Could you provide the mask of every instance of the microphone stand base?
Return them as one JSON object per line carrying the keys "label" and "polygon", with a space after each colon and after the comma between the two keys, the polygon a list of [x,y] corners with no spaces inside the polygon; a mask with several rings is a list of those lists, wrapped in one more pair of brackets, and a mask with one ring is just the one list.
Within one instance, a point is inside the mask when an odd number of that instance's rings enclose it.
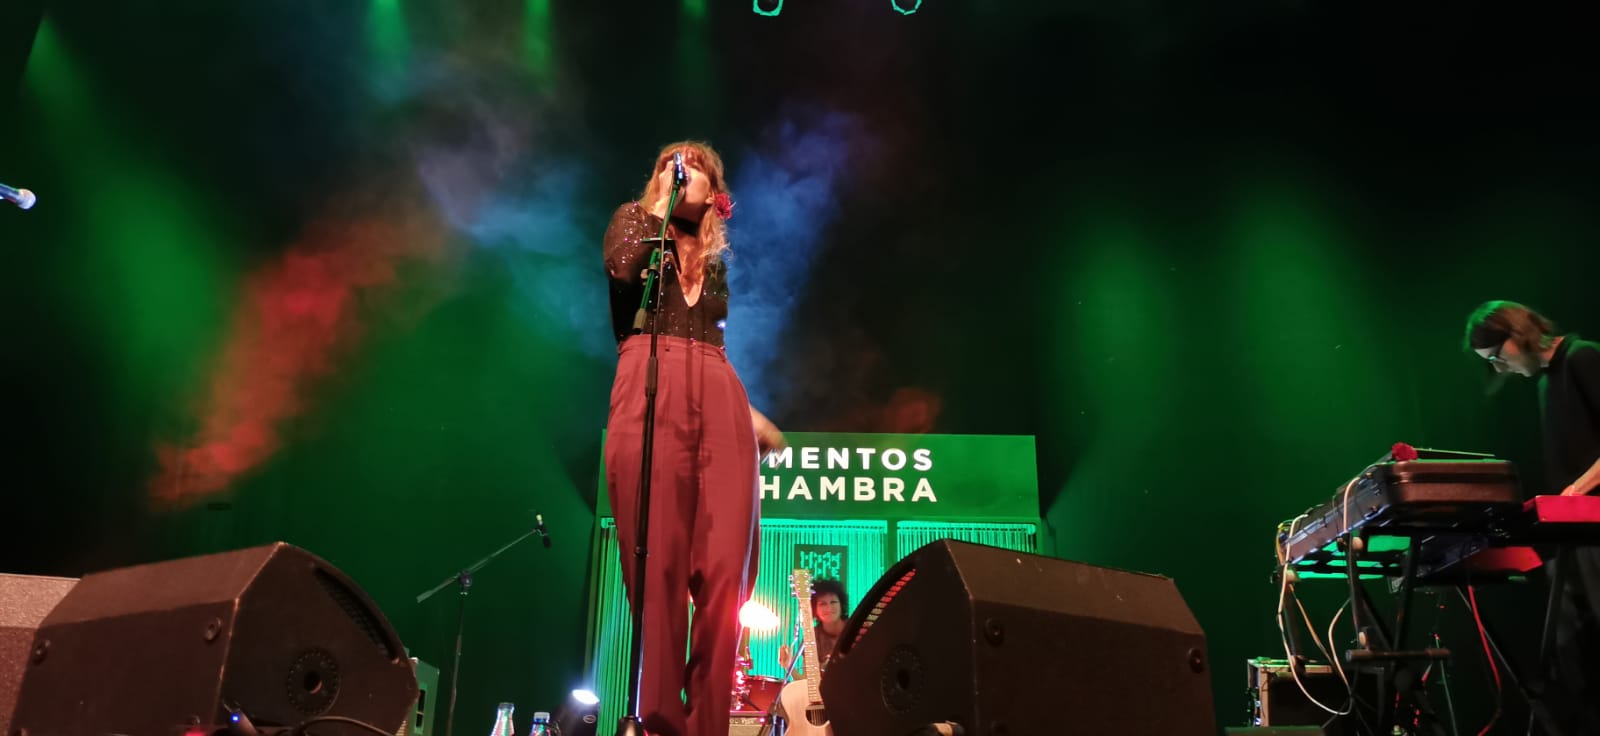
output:
{"label": "microphone stand base", "polygon": [[640,722],[632,716],[625,716],[619,719],[616,736],[648,736],[648,732],[644,728]]}

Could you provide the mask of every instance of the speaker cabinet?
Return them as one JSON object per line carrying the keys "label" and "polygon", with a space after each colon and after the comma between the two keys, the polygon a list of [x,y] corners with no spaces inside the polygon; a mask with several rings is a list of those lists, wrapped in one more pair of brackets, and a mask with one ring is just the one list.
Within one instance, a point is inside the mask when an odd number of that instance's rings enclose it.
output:
{"label": "speaker cabinet", "polygon": [[1216,731],[1204,634],[1171,579],[942,539],[922,547],[892,567],[869,592],[847,624],[820,689],[836,736],[903,736],[944,721],[959,724],[967,735],[1026,736],[1051,733],[1142,733],[1169,736],[1214,736]]}
{"label": "speaker cabinet", "polygon": [[191,725],[204,727],[226,723],[232,708],[244,712],[258,726],[292,726],[320,716],[341,716],[365,722],[392,734],[400,729],[417,697],[417,682],[403,646],[383,615],[355,583],[328,563],[300,549],[280,544],[88,574],[64,596],[39,626],[25,671],[12,726],[37,734],[84,736],[95,734],[171,734]]}
{"label": "speaker cabinet", "polygon": [[78,579],[0,574],[0,736],[11,734],[10,724],[22,678],[32,649],[34,634],[43,620],[76,583]]}

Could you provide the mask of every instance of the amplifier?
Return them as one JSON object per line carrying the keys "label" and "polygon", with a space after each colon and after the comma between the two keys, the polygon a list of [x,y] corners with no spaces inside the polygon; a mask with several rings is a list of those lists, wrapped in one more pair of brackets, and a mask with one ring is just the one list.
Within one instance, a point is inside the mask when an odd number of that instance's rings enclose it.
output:
{"label": "amplifier", "polygon": [[[1342,736],[1344,732],[1339,719],[1311,702],[1296,684],[1288,660],[1261,657],[1248,661],[1248,684],[1251,706],[1251,725],[1261,727],[1307,726],[1322,727],[1329,736]],[[1336,709],[1343,709],[1349,697],[1348,689],[1336,670],[1331,665],[1311,663],[1303,666],[1299,679],[1308,692],[1319,701]]]}
{"label": "amplifier", "polygon": [[731,716],[729,736],[758,736],[766,723],[766,716],[742,714]]}
{"label": "amplifier", "polygon": [[439,677],[439,669],[415,657],[409,657],[418,681],[418,696],[406,721],[397,732],[397,736],[431,736],[434,718],[437,686]]}

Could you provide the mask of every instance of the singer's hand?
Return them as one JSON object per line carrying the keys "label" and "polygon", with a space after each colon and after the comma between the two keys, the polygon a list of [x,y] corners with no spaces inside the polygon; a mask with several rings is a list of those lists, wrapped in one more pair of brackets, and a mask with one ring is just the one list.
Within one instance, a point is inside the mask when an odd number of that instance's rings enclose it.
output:
{"label": "singer's hand", "polygon": [[758,455],[764,457],[769,453],[787,448],[788,444],[783,434],[770,420],[752,406],[750,412],[758,444]]}
{"label": "singer's hand", "polygon": [[649,204],[649,213],[659,218],[665,219],[667,212],[667,208],[673,185],[673,168],[669,160],[665,167],[655,176],[656,190],[658,194],[656,201]]}
{"label": "singer's hand", "polygon": [[778,657],[780,668],[786,670],[788,669],[793,658],[792,652],[787,645],[781,645],[779,651]]}

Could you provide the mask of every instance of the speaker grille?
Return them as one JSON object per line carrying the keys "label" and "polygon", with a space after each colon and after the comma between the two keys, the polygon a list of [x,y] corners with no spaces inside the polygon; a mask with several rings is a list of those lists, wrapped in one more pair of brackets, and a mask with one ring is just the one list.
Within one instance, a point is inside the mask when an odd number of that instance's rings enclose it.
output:
{"label": "speaker grille", "polygon": [[339,580],[322,569],[318,568],[314,572],[314,577],[347,616],[386,657],[392,661],[399,659],[400,653],[392,650],[383,632],[383,626],[370,609],[360,598]]}
{"label": "speaker grille", "polygon": [[915,577],[917,570],[913,567],[909,569],[874,602],[852,641],[851,646],[861,641],[874,624],[885,612],[909,581]]}
{"label": "speaker grille", "polygon": [[891,650],[885,660],[880,673],[880,687],[883,703],[892,714],[901,715],[909,713],[921,705],[925,687],[926,672],[920,657],[915,649],[907,645],[900,645]]}

